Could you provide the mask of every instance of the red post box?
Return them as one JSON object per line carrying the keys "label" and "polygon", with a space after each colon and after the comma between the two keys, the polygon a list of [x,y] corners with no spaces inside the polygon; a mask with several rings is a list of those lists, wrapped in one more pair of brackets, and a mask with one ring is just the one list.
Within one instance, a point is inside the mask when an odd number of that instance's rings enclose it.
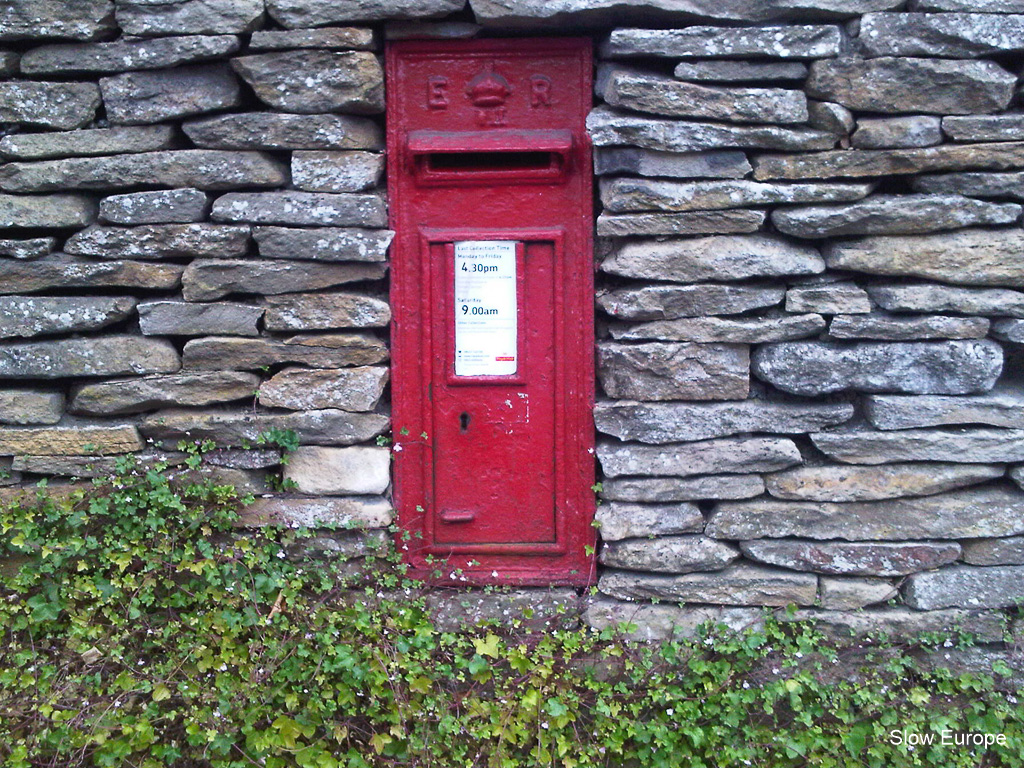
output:
{"label": "red post box", "polygon": [[397,233],[392,247],[394,494],[401,529],[399,544],[416,576],[473,583],[586,584],[593,581],[593,288],[591,159],[584,121],[591,104],[591,41],[574,39],[407,42],[390,45],[387,55],[388,178],[392,229]]}

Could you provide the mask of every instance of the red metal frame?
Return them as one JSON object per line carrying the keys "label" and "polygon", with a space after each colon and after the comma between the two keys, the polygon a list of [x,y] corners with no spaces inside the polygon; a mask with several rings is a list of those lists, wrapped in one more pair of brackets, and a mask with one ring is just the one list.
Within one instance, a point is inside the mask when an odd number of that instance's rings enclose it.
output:
{"label": "red metal frame", "polygon": [[[388,48],[388,175],[392,227],[396,232],[391,259],[394,457],[394,498],[401,530],[396,540],[414,576],[448,584],[588,585],[595,580],[593,514],[594,510],[592,185],[590,149],[583,121],[591,100],[591,42],[579,39],[396,42]],[[483,469],[455,466],[461,476],[485,485],[488,469],[515,478],[524,498],[550,498],[550,508],[516,509],[516,517],[498,521],[495,535],[462,541],[458,532],[472,527],[473,511],[440,509],[435,487],[452,481],[436,474],[436,465],[452,461],[450,447],[458,437],[447,413],[457,401],[494,403],[521,387],[531,388],[541,415],[522,428],[531,441],[551,439],[553,445],[496,440],[494,453],[479,456]],[[511,240],[517,242],[518,366],[514,376],[455,376],[452,356],[454,330],[453,245],[463,240]],[[431,165],[432,156],[457,152],[482,153],[480,166]],[[518,465],[533,469],[551,450],[550,478],[515,475]],[[501,165],[502,153],[535,153],[525,163]],[[536,360],[537,351],[551,348],[553,359]],[[500,492],[484,488],[500,506]],[[522,541],[505,535],[522,529]],[[548,387],[538,399],[538,381]]]}

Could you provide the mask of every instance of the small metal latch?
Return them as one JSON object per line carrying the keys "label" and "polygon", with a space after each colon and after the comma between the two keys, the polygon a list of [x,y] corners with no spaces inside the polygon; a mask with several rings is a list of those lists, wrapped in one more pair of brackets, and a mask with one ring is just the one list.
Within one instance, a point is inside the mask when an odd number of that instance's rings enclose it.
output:
{"label": "small metal latch", "polygon": [[439,517],[444,523],[460,523],[471,522],[475,519],[476,511],[460,511],[447,510],[440,512]]}

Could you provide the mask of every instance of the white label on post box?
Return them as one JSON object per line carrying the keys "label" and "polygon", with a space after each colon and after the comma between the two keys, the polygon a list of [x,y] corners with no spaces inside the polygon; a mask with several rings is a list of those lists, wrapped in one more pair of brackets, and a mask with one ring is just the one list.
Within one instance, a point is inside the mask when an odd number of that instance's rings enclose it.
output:
{"label": "white label on post box", "polygon": [[516,241],[465,241],[454,243],[455,375],[460,376],[495,376],[516,374],[518,365],[517,316]]}

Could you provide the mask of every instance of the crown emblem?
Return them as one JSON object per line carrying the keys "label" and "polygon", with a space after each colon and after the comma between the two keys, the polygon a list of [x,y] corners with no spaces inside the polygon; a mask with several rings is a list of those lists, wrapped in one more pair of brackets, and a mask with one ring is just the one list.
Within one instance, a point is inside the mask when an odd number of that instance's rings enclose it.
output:
{"label": "crown emblem", "polygon": [[466,90],[467,95],[474,105],[481,108],[497,107],[503,105],[512,92],[506,79],[493,71],[493,65],[488,65],[487,69],[474,77],[468,84]]}

